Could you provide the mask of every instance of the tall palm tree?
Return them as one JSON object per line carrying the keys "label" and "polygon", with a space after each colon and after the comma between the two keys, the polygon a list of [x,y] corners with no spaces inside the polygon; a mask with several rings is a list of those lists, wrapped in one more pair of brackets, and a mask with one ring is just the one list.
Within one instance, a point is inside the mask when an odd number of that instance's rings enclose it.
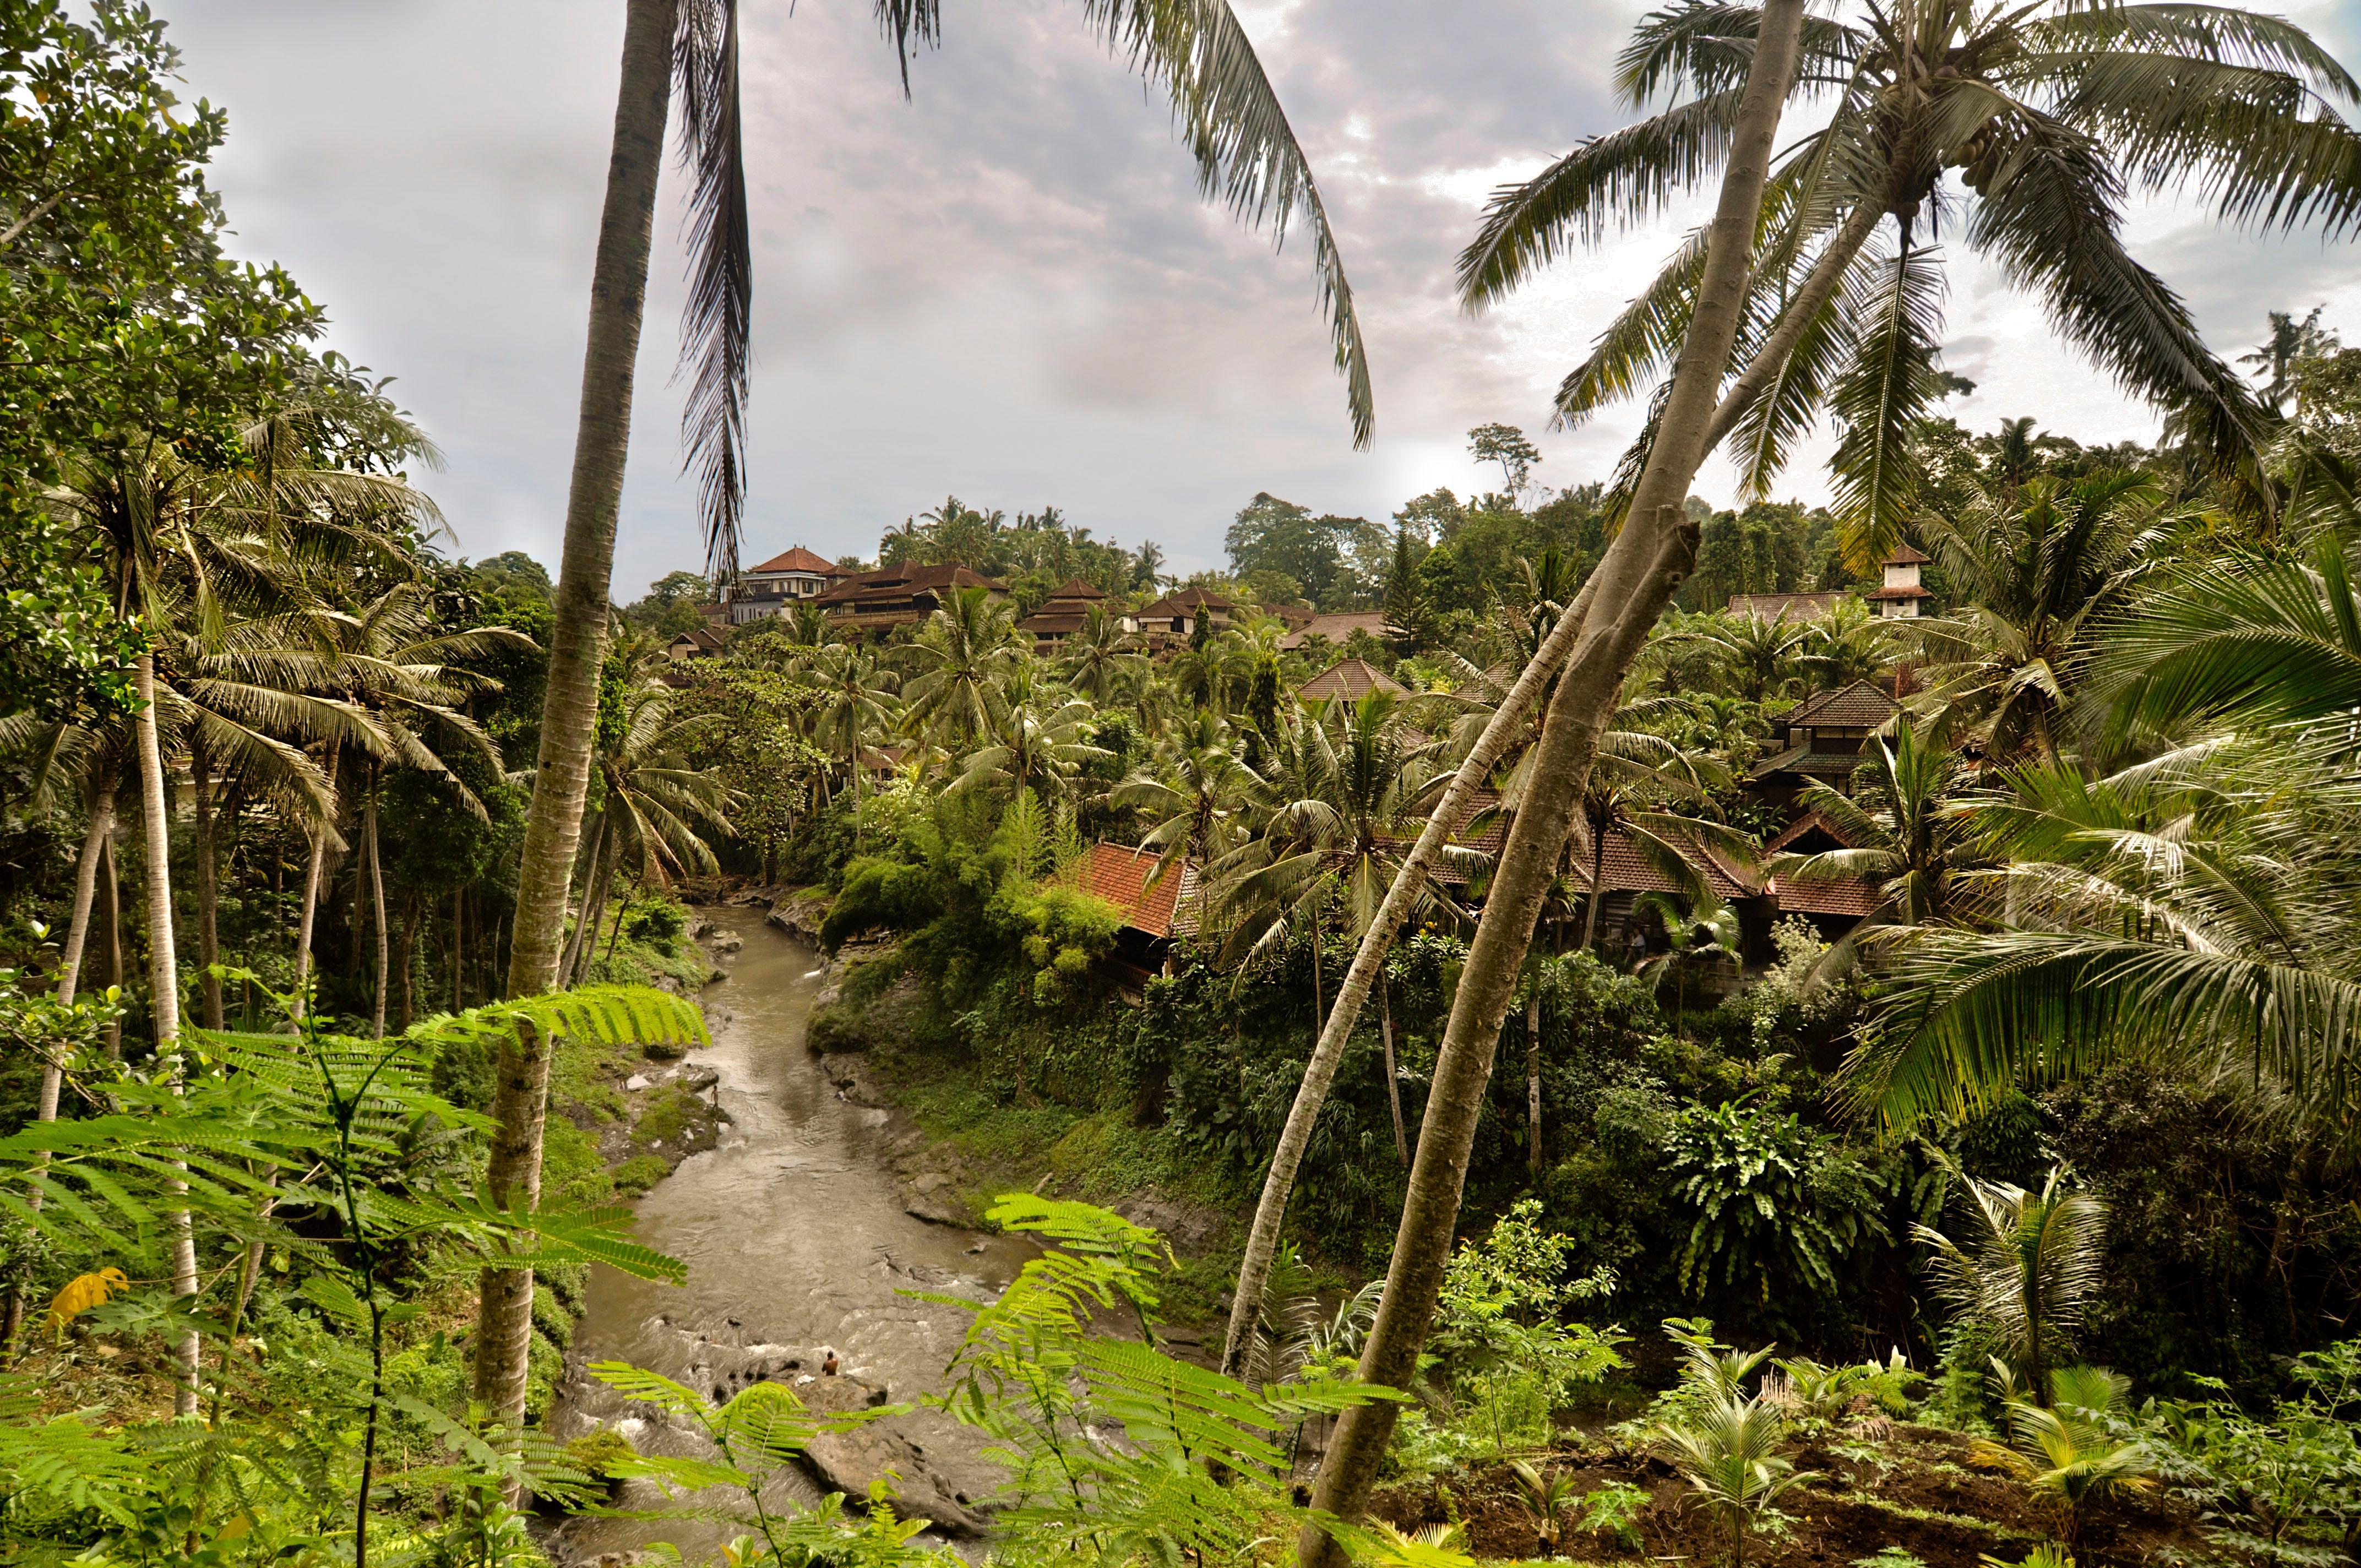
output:
{"label": "tall palm tree", "polygon": [[[1361,1354],[1363,1378],[1409,1388],[1438,1302],[1494,1050],[1598,734],[1646,638],[1694,563],[1697,536],[1684,506],[1708,448],[1714,397],[1737,338],[1763,198],[1805,16],[1801,0],[1765,0],[1704,249],[1698,302],[1620,530],[1444,787],[1356,950],[1281,1130],[1243,1255],[1222,1365],[1234,1369],[1245,1352],[1295,1172],[1361,1004],[1466,806],[1546,687],[1549,696],[1539,744],[1541,784],[1511,824],[1444,1032],[1379,1311]],[[1365,1509],[1393,1431],[1390,1401],[1347,1412],[1337,1426],[1312,1498],[1325,1517],[1352,1521]],[[1307,1527],[1297,1541],[1301,1568],[1340,1568],[1345,1548],[1323,1528]]]}
{"label": "tall palm tree", "polygon": [[1708,617],[1702,626],[1693,624],[1683,635],[1702,647],[1719,669],[1728,688],[1745,700],[1759,704],[1787,696],[1802,675],[1806,657],[1814,637],[1812,622],[1788,619],[1784,612],[1769,618],[1754,613]]}
{"label": "tall palm tree", "polygon": [[1036,794],[1053,803],[1066,794],[1076,773],[1085,765],[1111,755],[1092,742],[1097,715],[1089,701],[1057,690],[1040,680],[1034,664],[1022,663],[1008,675],[992,727],[978,734],[950,789],[961,792],[982,788]]}
{"label": "tall palm tree", "polygon": [[1118,693],[1145,671],[1148,663],[1141,639],[1125,629],[1119,615],[1110,612],[1104,601],[1093,602],[1084,612],[1082,623],[1066,641],[1060,653],[1068,682],[1076,690],[1102,707],[1111,706]]}
{"label": "tall palm tree", "polygon": [[996,600],[989,589],[979,586],[954,589],[931,615],[917,639],[906,647],[906,656],[913,672],[905,682],[906,726],[913,732],[956,749],[994,729],[1005,711],[1007,681],[1030,657],[1014,633],[1012,607]]}
{"label": "tall palm tree", "polygon": [[862,830],[861,809],[870,738],[884,736],[895,720],[899,676],[882,663],[873,651],[859,643],[829,643],[811,648],[796,665],[819,698],[814,718],[816,740],[845,762],[853,806],[855,853],[859,852]]}
{"label": "tall palm tree", "polygon": [[717,773],[690,766],[686,758],[700,736],[721,721],[719,714],[677,715],[678,694],[643,665],[621,676],[611,692],[612,714],[599,728],[597,764],[603,793],[595,812],[585,868],[585,901],[562,970],[567,984],[579,984],[588,971],[617,869],[631,864],[643,883],[660,885],[692,869],[711,872],[718,866],[705,835],[728,831],[726,791]]}
{"label": "tall palm tree", "polygon": [[1894,623],[1877,615],[1864,600],[1846,595],[1824,615],[1806,623],[1807,637],[1799,659],[1812,685],[1824,690],[1839,689],[1863,680],[1873,680],[1883,675],[1895,655]]}
{"label": "tall palm tree", "polygon": [[[2123,204],[2132,190],[2200,195],[2223,221],[2268,233],[2312,224],[2334,237],[2361,223],[2361,140],[2337,112],[2361,100],[2355,80],[2303,31],[2278,18],[2228,8],[2042,0],[2015,7],[1932,0],[1808,22],[1794,92],[1828,119],[1786,148],[1763,205],[1741,343],[1708,432],[1711,444],[1734,434],[1745,497],[1763,499],[1798,437],[1825,411],[1843,424],[1833,463],[1841,533],[1857,566],[1879,560],[1911,517],[1917,475],[1905,452],[1914,422],[1941,396],[1942,227],[2043,300],[2054,329],[2129,391],[2184,418],[2217,458],[2250,465],[2268,420],[2246,383],[2206,347],[2181,300],[2123,247]],[[1459,269],[1468,299],[1496,299],[1577,238],[1651,217],[1723,160],[1761,15],[1753,6],[1686,0],[1647,16],[1619,60],[1618,84],[1635,107],[1664,93],[1671,104],[1649,120],[1584,144],[1525,183],[1499,190]],[[1699,296],[1702,238],[1693,237],[1608,329],[1558,391],[1558,411],[1567,423],[1643,390],[1674,359]]]}
{"label": "tall palm tree", "polygon": [[1154,765],[1135,772],[1111,791],[1110,804],[1143,814],[1151,822],[1140,843],[1159,852],[1158,878],[1184,860],[1204,868],[1236,849],[1247,828],[1246,814],[1254,780],[1240,757],[1228,725],[1216,715],[1200,709],[1183,728],[1159,740]]}
{"label": "tall palm tree", "polygon": [[533,648],[531,639],[507,627],[483,627],[454,631],[444,628],[431,584],[413,579],[397,582],[348,611],[331,611],[313,616],[324,652],[307,663],[310,689],[339,698],[371,720],[358,763],[361,772],[359,817],[363,872],[368,879],[376,956],[372,1036],[382,1037],[390,986],[390,943],[378,817],[379,789],[387,765],[412,769],[441,779],[478,820],[490,820],[482,804],[444,758],[456,746],[498,773],[502,762],[499,747],[459,706],[474,696],[499,690],[499,682],[467,669],[465,664],[503,651]]}
{"label": "tall palm tree", "polygon": [[1770,867],[1775,877],[1797,883],[1862,881],[1872,889],[1877,902],[1864,927],[1832,948],[1838,965],[1852,957],[1858,938],[1882,927],[1924,927],[1962,914],[1970,873],[1987,863],[1973,826],[1960,809],[1966,766],[1939,729],[1904,720],[1888,735],[1873,736],[1858,775],[1857,797],[1816,780],[1797,796],[1798,809],[1818,814],[1850,848],[1774,857]]}
{"label": "tall palm tree", "polygon": [[1972,724],[1988,755],[2007,759],[2029,749],[2053,760],[2058,754],[2085,674],[2109,622],[2129,605],[2144,576],[2154,568],[2173,518],[2157,487],[2143,476],[2110,472],[2068,481],[2048,476],[1973,499],[1956,521],[1929,520],[1925,535],[1960,602],[1950,617],[1916,628],[1934,699],[1962,731]]}

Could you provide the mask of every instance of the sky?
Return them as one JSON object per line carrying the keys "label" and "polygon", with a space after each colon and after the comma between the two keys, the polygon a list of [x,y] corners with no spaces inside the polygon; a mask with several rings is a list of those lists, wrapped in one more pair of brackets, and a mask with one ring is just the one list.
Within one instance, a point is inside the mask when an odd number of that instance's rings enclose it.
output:
{"label": "sky", "polygon": [[[1544,455],[1534,479],[1559,488],[1606,477],[1637,420],[1620,411],[1570,433],[1547,430],[1554,386],[1706,207],[1697,203],[1563,263],[1479,319],[1455,308],[1450,270],[1490,191],[1630,118],[1608,74],[1641,5],[1628,0],[1234,0],[1312,164],[1356,291],[1375,372],[1377,440],[1356,452],[1300,236],[1280,250],[1202,201],[1164,102],[1091,38],[1075,0],[947,0],[943,48],[916,60],[908,100],[865,0],[742,0],[746,141],[753,227],[755,346],[744,554],[750,564],[800,543],[830,556],[873,554],[880,533],[949,497],[1013,513],[1054,504],[1100,539],[1159,541],[1177,573],[1221,565],[1224,529],[1258,490],[1324,511],[1378,519],[1437,485],[1467,494],[1499,483],[1466,454],[1466,431],[1495,420],[1524,427]],[[231,137],[214,169],[240,257],[284,263],[332,319],[327,345],[380,373],[444,451],[444,470],[423,476],[468,558],[520,548],[555,567],[574,431],[588,282],[620,60],[622,0],[157,0],[183,54],[188,93],[226,107]],[[2261,340],[2267,311],[2327,305],[2326,322],[2361,342],[2361,245],[2229,234],[2191,202],[2138,205],[2126,231],[2136,253],[2183,293],[2216,349],[2235,355]],[[2087,442],[2154,437],[2157,421],[2056,341],[2037,304],[1954,251],[1946,363],[1979,386],[1950,411],[1973,429],[2022,414]],[[702,565],[692,480],[681,475],[675,324],[682,293],[677,172],[666,171],[614,581],[619,600],[668,571]],[[2361,0],[2301,0],[2282,9],[2361,70]],[[1782,494],[1824,500],[1826,433],[1792,466]],[[1733,477],[1714,463],[1696,489],[1726,502]]]}

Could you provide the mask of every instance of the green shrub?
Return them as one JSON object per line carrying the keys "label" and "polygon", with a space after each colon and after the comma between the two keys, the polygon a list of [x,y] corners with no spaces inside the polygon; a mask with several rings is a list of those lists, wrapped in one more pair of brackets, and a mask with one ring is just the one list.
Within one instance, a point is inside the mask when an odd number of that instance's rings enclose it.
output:
{"label": "green shrub", "polygon": [[643,1154],[630,1157],[615,1169],[611,1179],[618,1196],[635,1197],[642,1195],[670,1172],[670,1163],[661,1156]]}

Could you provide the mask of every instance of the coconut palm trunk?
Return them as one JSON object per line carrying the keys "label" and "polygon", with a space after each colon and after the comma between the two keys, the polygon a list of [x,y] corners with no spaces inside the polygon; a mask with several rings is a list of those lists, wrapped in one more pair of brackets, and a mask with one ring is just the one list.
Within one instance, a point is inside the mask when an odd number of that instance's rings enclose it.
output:
{"label": "coconut palm trunk", "polygon": [[1538,1190],[1543,1168],[1542,1151],[1541,1013],[1540,976],[1536,974],[1527,1006],[1525,1023],[1527,1055],[1526,1066],[1530,1179]]}
{"label": "coconut palm trunk", "polygon": [[[134,669],[139,707],[135,725],[142,792],[153,1033],[159,1059],[175,1056],[180,1027],[177,961],[170,868],[170,799],[167,790],[155,712],[157,690],[152,653],[142,653]],[[173,1292],[192,1307],[199,1287],[192,1217],[184,1207],[167,1215]],[[183,1334],[174,1348],[177,1365],[176,1414],[185,1418],[197,1412],[201,1347],[194,1331]],[[185,1184],[174,1182],[173,1190],[185,1194]]]}
{"label": "coconut palm trunk", "polygon": [[192,741],[189,758],[193,811],[193,871],[196,886],[201,975],[200,998],[203,1026],[216,1031],[225,1027],[221,981],[214,971],[219,961],[218,922],[218,877],[216,833],[210,761],[201,741]]}
{"label": "coconut palm trunk", "polygon": [[1606,831],[1604,823],[1591,822],[1592,849],[1588,894],[1585,903],[1585,915],[1581,944],[1584,952],[1595,951],[1598,917],[1605,891],[1602,884]]}
{"label": "coconut palm trunk", "polygon": [[[663,160],[679,0],[629,0],[609,175],[593,273],[587,347],[534,786],[521,859],[506,993],[526,997],[555,987],[567,905],[591,763],[618,512],[623,482],[659,172]],[[539,1200],[549,1045],[538,1031],[523,1028],[503,1046],[498,1065],[487,1182],[495,1203],[531,1205]],[[492,1267],[482,1276],[473,1393],[491,1420],[513,1429],[522,1418],[527,1388],[533,1275],[529,1267]]]}
{"label": "coconut palm trunk", "polygon": [[[118,865],[112,833],[102,844],[101,884],[104,891],[107,941],[107,984],[117,991],[124,983],[121,894]],[[122,1014],[119,1009],[109,1022],[105,1038],[105,1050],[110,1060],[121,1059]]]}
{"label": "coconut palm trunk", "polygon": [[[1585,625],[1551,697],[1532,764],[1527,796],[1514,818],[1455,995],[1439,1055],[1383,1296],[1358,1367],[1365,1379],[1407,1389],[1426,1340],[1453,1240],[1467,1165],[1502,1023],[1584,787],[1598,739],[1610,718],[1631,661],[1694,563],[1697,532],[1683,505],[1703,457],[1719,393],[1741,323],[1751,271],[1751,250],[1784,102],[1793,77],[1805,0],[1766,0],[1731,142],[1691,325],[1672,379],[1656,436],[1624,526],[1591,578]],[[1389,1401],[1349,1410],[1341,1420],[1315,1490],[1313,1507],[1345,1521],[1361,1517],[1392,1432],[1397,1407]],[[1342,1568],[1345,1552],[1324,1530],[1311,1527],[1298,1544],[1302,1568]]]}
{"label": "coconut palm trunk", "polygon": [[380,852],[379,806],[379,770],[371,763],[364,808],[363,827],[375,946],[375,994],[371,1037],[382,1039],[384,1033],[390,978],[390,938]]}
{"label": "coconut palm trunk", "polygon": [[1391,1121],[1399,1162],[1406,1167],[1409,1162],[1409,1147],[1401,1103],[1396,1059],[1393,1020],[1390,1010],[1389,990],[1381,972],[1378,983],[1379,992],[1381,1036]]}
{"label": "coconut palm trunk", "polygon": [[1346,1045],[1388,954],[1474,796],[1503,758],[1533,706],[1569,655],[1589,610],[1598,576],[1595,572],[1539,646],[1532,662],[1501,700],[1438,801],[1362,938],[1316,1043],[1271,1158],[1244,1254],[1221,1365],[1226,1376],[1238,1376],[1254,1340],[1257,1313],[1277,1253],[1294,1179]]}
{"label": "coconut palm trunk", "polygon": [[[113,827],[115,791],[112,782],[100,784],[92,799],[84,841],[77,861],[74,899],[59,969],[56,999],[62,1007],[74,1002],[94,903],[99,867]],[[37,1106],[37,1121],[55,1121],[61,1090],[61,1065],[54,1057],[44,1060]],[[11,1287],[5,1304],[5,1322],[0,1322],[0,1346],[12,1355],[21,1329],[24,1301],[21,1287]],[[42,1207],[44,1187],[36,1179],[27,1196],[27,1206],[37,1212]],[[37,1157],[38,1165],[48,1164],[46,1151]]]}
{"label": "coconut palm trunk", "polygon": [[[308,987],[313,938],[323,882],[327,842],[334,830],[334,807],[331,804],[310,833],[305,882],[299,916],[294,961],[294,976],[291,1009],[298,1023],[307,1016],[309,1009]],[[331,743],[325,769],[328,796],[333,803],[340,759],[340,749]]]}

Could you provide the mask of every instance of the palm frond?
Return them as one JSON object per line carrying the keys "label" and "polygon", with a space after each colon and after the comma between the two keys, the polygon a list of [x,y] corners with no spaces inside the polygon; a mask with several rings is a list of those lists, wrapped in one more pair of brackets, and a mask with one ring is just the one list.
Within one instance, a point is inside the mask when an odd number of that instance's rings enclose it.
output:
{"label": "palm frond", "polygon": [[745,483],[744,452],[752,301],[751,251],[741,129],[737,0],[683,0],[672,60],[682,113],[683,156],[694,173],[686,224],[691,257],[688,295],[684,305],[679,369],[694,373],[683,411],[684,468],[697,468],[708,578],[723,583],[736,575]]}

